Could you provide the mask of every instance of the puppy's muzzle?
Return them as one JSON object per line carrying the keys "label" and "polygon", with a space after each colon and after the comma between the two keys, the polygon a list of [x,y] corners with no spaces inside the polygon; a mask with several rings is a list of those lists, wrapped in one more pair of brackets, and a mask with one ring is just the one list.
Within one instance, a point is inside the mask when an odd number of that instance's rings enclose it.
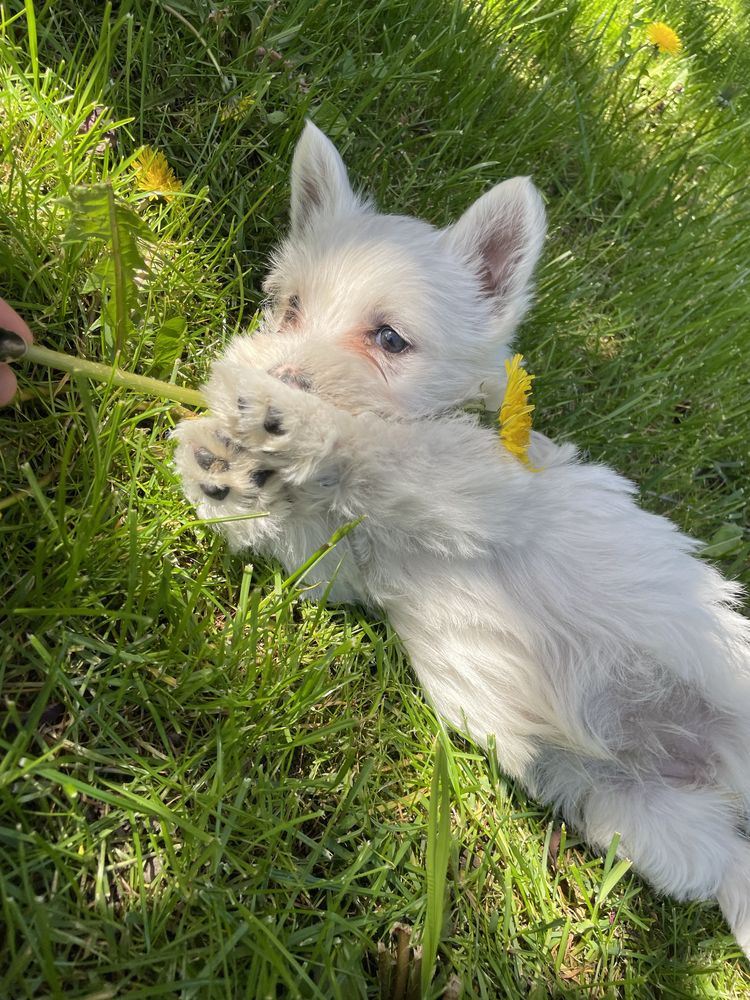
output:
{"label": "puppy's muzzle", "polygon": [[285,384],[298,389],[308,392],[312,390],[312,381],[302,370],[291,365],[281,364],[269,369],[269,374],[275,377]]}

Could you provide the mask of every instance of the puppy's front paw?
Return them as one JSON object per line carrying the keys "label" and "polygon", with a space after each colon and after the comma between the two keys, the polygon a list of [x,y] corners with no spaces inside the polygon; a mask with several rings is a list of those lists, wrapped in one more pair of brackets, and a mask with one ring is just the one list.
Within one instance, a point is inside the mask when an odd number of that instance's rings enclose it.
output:
{"label": "puppy's front paw", "polygon": [[234,411],[227,414],[239,438],[270,453],[278,450],[274,445],[274,439],[286,436],[295,429],[300,408],[299,390],[291,389],[274,377],[263,372],[250,369],[243,371],[235,386]]}
{"label": "puppy's front paw", "polygon": [[175,454],[175,465],[181,477],[185,494],[201,515],[207,517],[246,512],[250,510],[269,510],[281,500],[286,499],[284,486],[274,469],[264,465],[262,457],[245,448],[228,433],[222,421],[212,416],[181,422],[172,434],[179,441]]}
{"label": "puppy's front paw", "polygon": [[338,435],[337,412],[314,395],[264,372],[253,369],[230,370],[219,368],[206,390],[210,405],[237,444],[255,456],[257,465],[275,471],[285,483],[297,486],[310,484],[331,485],[336,476],[337,465],[332,456]]}

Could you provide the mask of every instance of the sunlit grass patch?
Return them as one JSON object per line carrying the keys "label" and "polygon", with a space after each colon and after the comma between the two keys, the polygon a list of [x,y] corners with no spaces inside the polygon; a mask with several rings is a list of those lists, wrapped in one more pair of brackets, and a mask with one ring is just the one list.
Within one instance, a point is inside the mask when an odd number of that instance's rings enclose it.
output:
{"label": "sunlit grass patch", "polygon": [[[435,744],[439,724],[416,687],[395,635],[357,610],[311,605],[274,565],[229,554],[212,525],[197,522],[173,479],[168,433],[182,411],[161,400],[45,370],[20,367],[21,401],[0,415],[0,538],[3,552],[0,749],[0,896],[5,943],[0,964],[0,996],[367,997],[386,989],[377,955],[397,949],[394,924],[407,928],[410,948],[427,948],[423,996],[627,998],[746,995],[748,973],[715,908],[658,898],[611,856],[600,859],[501,776],[492,760],[458,737]],[[566,438],[640,482],[644,503],[711,543],[709,554],[747,584],[750,403],[747,391],[749,202],[747,197],[748,31],[738,6],[676,1],[638,15],[603,4],[410,4],[383,0],[367,5],[205,6],[132,0],[113,9],[69,3],[4,7],[0,27],[0,293],[23,312],[42,343],[126,368],[197,387],[222,343],[252,320],[269,251],[285,229],[291,152],[307,115],[337,139],[357,181],[385,207],[446,224],[493,182],[515,173],[532,174],[547,201],[550,229],[534,309],[520,335],[534,380],[535,427]],[[133,235],[131,270],[116,277],[112,229],[70,237],[75,207],[102,196]],[[160,152],[182,189],[138,189],[136,161],[144,146]],[[679,57],[655,53],[644,32],[652,19],[670,24],[683,41]]]}

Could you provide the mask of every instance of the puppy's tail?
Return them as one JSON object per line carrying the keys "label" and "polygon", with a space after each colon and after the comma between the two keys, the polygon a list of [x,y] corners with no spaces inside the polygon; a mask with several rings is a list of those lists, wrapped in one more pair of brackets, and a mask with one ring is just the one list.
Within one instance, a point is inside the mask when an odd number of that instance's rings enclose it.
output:
{"label": "puppy's tail", "polygon": [[717,893],[717,899],[726,920],[730,926],[736,939],[746,956],[750,960],[750,844],[741,856],[740,865],[736,870],[726,875]]}

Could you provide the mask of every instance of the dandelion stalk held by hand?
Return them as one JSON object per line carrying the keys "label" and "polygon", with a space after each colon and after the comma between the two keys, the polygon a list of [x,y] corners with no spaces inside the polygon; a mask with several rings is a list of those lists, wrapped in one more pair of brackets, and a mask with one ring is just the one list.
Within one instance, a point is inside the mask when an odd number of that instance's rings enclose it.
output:
{"label": "dandelion stalk held by hand", "polygon": [[205,407],[205,400],[200,392],[156,379],[124,371],[118,368],[48,349],[35,344],[28,344],[21,337],[9,330],[0,329],[0,361],[16,361],[22,358],[35,363],[110,384],[118,385],[161,398],[196,407]]}

